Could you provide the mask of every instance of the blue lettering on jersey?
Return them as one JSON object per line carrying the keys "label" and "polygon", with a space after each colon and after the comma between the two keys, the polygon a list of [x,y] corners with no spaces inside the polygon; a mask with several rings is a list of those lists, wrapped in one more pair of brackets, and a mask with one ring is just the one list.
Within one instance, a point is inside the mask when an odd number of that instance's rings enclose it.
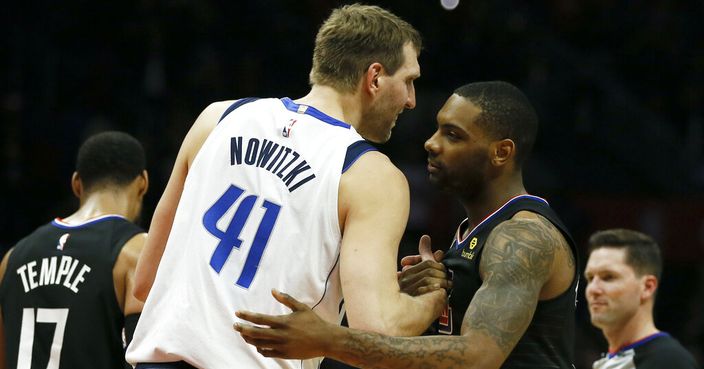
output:
{"label": "blue lettering on jersey", "polygon": [[292,192],[304,184],[312,180],[316,177],[310,165],[295,150],[266,139],[262,140],[255,138],[250,138],[244,142],[243,137],[240,136],[231,138],[230,152],[230,165],[239,165],[243,164],[258,167],[267,170],[281,179],[290,192]]}
{"label": "blue lettering on jersey", "polygon": [[[232,219],[224,232],[216,224],[242,195],[244,190],[231,184],[223,195],[205,212],[202,222],[207,231],[220,240],[210,260],[210,265],[216,272],[220,273],[233,248],[240,249],[242,242],[239,238],[242,230],[259,196],[253,195],[246,196],[239,204]],[[260,222],[248,253],[241,273],[235,284],[245,288],[249,288],[257,271],[260,261],[276,222],[281,206],[264,199],[262,206],[265,210],[264,216]]]}

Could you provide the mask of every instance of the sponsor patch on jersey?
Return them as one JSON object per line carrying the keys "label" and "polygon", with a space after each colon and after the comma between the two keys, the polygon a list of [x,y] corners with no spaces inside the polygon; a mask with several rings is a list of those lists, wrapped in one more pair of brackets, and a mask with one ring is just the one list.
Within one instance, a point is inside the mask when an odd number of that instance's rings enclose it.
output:
{"label": "sponsor patch on jersey", "polygon": [[57,244],[56,249],[61,250],[63,251],[66,243],[71,234],[68,233],[64,233],[59,239]]}
{"label": "sponsor patch on jersey", "polygon": [[461,255],[464,258],[469,260],[473,260],[473,259],[475,255],[473,251],[468,252],[464,250],[462,250]]}

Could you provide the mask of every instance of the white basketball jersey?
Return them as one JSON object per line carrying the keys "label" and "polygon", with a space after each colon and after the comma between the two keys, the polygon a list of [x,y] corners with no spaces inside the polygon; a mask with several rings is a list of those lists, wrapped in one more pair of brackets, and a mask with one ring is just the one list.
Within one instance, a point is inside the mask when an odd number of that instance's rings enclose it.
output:
{"label": "white basketball jersey", "polygon": [[270,98],[245,103],[237,101],[209,136],[196,156],[189,171],[166,247],[152,288],[126,355],[129,363],[185,361],[197,367],[211,369],[254,368],[317,368],[319,360],[282,360],[263,357],[233,329],[236,310],[246,310],[268,314],[286,314],[291,311],[271,296],[271,288],[284,292],[313,308],[324,320],[339,323],[339,307],[342,298],[338,269],[338,261],[341,236],[338,218],[338,188],[348,149],[352,144],[363,139],[351,126],[328,116],[314,108],[296,104],[288,98],[278,99]]}

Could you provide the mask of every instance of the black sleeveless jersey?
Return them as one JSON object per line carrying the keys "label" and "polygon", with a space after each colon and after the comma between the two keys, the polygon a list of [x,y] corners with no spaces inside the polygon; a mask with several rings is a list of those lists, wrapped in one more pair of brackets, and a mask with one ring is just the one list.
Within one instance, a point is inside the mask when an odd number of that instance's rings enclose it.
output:
{"label": "black sleeveless jersey", "polygon": [[5,330],[8,367],[12,369],[75,369],[86,368],[123,369],[125,364],[122,337],[124,318],[116,297],[112,273],[115,262],[124,244],[143,230],[122,217],[109,215],[98,218],[81,225],[71,226],[59,221],[54,221],[39,228],[18,243],[12,251],[0,289],[0,298]]}
{"label": "black sleeveless jersey", "polygon": [[[565,227],[544,199],[529,195],[521,195],[510,200],[480,223],[463,240],[459,239],[462,232],[458,230],[457,236],[443,260],[453,281],[453,287],[449,294],[449,306],[434,326],[438,334],[460,335],[461,324],[470,302],[482,283],[479,272],[480,261],[485,243],[492,230],[501,223],[512,218],[519,211],[528,211],[539,214],[548,220],[559,229],[569,244],[576,261],[577,254],[574,242]],[[526,332],[509,355],[502,368],[562,368],[573,369],[576,292],[578,281],[578,266],[576,266],[572,285],[564,293],[553,299],[538,302],[534,316]]]}

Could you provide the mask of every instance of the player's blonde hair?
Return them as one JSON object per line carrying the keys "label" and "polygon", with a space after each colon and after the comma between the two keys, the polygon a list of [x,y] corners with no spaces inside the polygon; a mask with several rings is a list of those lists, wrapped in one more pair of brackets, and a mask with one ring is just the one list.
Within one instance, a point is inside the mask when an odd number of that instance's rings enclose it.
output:
{"label": "player's blonde hair", "polygon": [[418,53],[422,47],[420,33],[408,23],[390,12],[379,7],[357,4],[352,4],[335,9],[319,29],[315,42],[312,69],[309,76],[311,84],[326,85],[343,92],[351,92],[356,88],[360,78],[370,64],[377,62],[382,64],[389,75],[393,75],[404,62],[403,48],[409,41]]}

